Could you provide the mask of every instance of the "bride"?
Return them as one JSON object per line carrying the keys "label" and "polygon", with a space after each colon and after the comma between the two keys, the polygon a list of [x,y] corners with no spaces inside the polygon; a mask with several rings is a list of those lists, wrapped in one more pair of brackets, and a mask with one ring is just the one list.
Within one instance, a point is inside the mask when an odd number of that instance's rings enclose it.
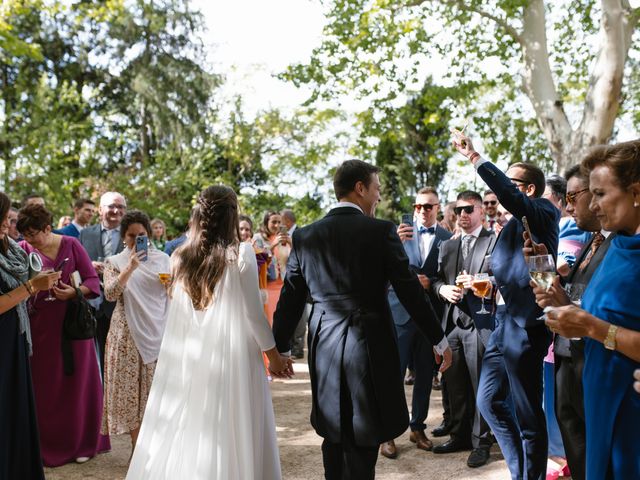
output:
{"label": "bride", "polygon": [[188,239],[174,255],[171,305],[157,366],[139,437],[126,479],[130,480],[153,479],[227,480],[236,479],[280,479],[281,475],[272,402],[260,352],[265,351],[270,363],[269,368],[274,376],[291,376],[291,361],[279,355],[263,309],[259,291],[256,259],[252,245],[239,242],[237,200],[233,190],[224,186],[210,186],[201,193],[192,214]]}

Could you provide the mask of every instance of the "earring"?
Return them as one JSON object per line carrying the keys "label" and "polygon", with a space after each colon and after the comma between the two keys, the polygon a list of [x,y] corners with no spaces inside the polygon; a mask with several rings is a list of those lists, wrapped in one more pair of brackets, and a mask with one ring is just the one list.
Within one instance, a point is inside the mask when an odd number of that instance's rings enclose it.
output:
{"label": "earring", "polygon": [[636,207],[636,208],[640,206],[640,204],[638,202],[634,202],[634,207]]}

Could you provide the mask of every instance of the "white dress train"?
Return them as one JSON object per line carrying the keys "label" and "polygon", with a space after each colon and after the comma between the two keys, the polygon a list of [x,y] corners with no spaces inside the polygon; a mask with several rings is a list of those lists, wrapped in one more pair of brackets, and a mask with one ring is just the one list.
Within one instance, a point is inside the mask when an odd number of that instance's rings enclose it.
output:
{"label": "white dress train", "polygon": [[215,480],[281,479],[281,473],[271,397],[262,359],[262,352],[274,347],[275,343],[261,303],[255,254],[251,245],[243,243],[240,247],[237,262],[228,263],[222,278],[216,287],[213,304],[204,311],[196,311],[181,285],[175,286],[160,354],[139,437],[126,480]]}

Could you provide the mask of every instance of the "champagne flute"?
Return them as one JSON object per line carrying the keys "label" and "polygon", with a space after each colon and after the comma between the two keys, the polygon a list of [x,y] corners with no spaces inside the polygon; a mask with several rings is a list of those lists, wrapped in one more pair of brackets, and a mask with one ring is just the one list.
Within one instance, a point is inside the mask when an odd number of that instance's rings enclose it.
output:
{"label": "champagne flute", "polygon": [[552,255],[538,255],[529,257],[528,266],[531,277],[538,285],[548,291],[552,284],[557,274],[555,264]]}
{"label": "champagne flute", "polygon": [[476,314],[487,314],[492,313],[486,309],[485,306],[484,300],[489,293],[491,286],[491,281],[487,273],[478,273],[474,275],[473,283],[474,291],[475,295],[481,298],[481,309]]}
{"label": "champagne flute", "polygon": [[[52,295],[52,293],[51,289],[48,290],[48,294],[44,299],[44,301],[55,301],[56,299],[57,298]],[[55,271],[53,268],[49,267],[44,267],[46,268],[42,268],[41,272],[43,273],[50,274],[54,272]]]}

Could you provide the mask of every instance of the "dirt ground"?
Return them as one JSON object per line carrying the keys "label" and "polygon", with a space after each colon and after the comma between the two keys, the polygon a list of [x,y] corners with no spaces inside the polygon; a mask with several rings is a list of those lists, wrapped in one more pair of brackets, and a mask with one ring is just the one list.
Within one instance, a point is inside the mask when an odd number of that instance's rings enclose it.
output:
{"label": "dirt ground", "polygon": [[[321,440],[310,427],[309,420],[311,393],[307,364],[297,363],[295,378],[290,380],[275,380],[271,385],[275,412],[283,478],[289,480],[319,480],[323,478],[323,472],[320,448]],[[467,452],[439,455],[419,450],[408,440],[408,431],[396,441],[399,451],[398,459],[390,460],[380,456],[377,465],[377,478],[384,480],[400,480],[422,478],[432,480],[466,480],[470,479],[487,480],[506,480],[510,478],[504,461],[497,446],[492,449],[490,463],[478,469],[471,469],[466,466]],[[71,464],[53,469],[45,469],[46,480],[120,480],[124,478],[130,453],[130,441],[127,435],[112,437],[112,451],[98,456],[83,465]],[[440,423],[442,412],[440,392],[433,392],[428,421],[428,432]],[[444,442],[448,437],[433,440],[435,444]],[[407,397],[410,401],[410,387],[406,387]]]}

